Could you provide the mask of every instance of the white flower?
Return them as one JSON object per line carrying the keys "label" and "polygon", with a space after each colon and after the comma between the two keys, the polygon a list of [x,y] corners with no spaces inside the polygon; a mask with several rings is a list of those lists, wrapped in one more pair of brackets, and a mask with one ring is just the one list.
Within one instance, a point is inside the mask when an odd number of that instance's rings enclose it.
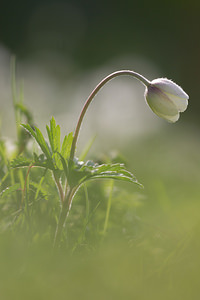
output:
{"label": "white flower", "polygon": [[170,122],[175,122],[179,119],[180,113],[185,111],[187,107],[188,103],[189,96],[183,91],[183,89],[172,81],[165,78],[159,78],[150,82],[146,89],[145,93],[145,97],[147,102],[154,113],[160,117]]}

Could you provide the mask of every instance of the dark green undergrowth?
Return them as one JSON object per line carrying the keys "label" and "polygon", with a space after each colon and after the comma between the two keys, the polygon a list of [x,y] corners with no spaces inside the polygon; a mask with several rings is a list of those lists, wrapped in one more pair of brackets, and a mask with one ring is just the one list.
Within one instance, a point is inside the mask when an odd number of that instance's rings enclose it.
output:
{"label": "dark green undergrowth", "polygon": [[[169,137],[167,131],[164,135],[142,140],[133,145],[129,145],[123,152],[129,164],[130,169],[135,169],[138,177],[145,186],[144,190],[126,183],[114,183],[113,189],[110,181],[89,182],[85,187],[81,187],[75,197],[65,228],[61,248],[53,252],[52,243],[59,206],[57,191],[50,173],[42,174],[36,169],[32,169],[30,173],[30,203],[29,207],[30,219],[23,213],[14,225],[13,214],[19,197],[20,201],[22,191],[16,191],[7,195],[6,199],[1,200],[0,271],[1,299],[53,299],[57,297],[61,299],[120,299],[124,296],[128,299],[198,299],[199,292],[200,248],[199,236],[200,232],[199,213],[200,209],[199,196],[199,174],[198,170],[199,156],[199,142],[195,135],[178,136],[176,132]],[[107,228],[104,232],[105,219],[108,201],[111,191],[112,195],[110,213]],[[44,174],[44,178],[41,190],[36,197],[35,193],[37,189],[31,182],[40,181]],[[12,175],[17,178],[17,174]]]}

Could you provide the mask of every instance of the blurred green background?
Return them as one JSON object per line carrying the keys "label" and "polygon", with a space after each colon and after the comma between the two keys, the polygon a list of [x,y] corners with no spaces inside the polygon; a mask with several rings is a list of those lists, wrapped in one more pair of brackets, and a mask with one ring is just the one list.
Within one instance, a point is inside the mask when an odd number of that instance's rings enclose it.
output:
{"label": "blurred green background", "polygon": [[102,239],[102,233],[109,194],[109,183],[95,183],[87,188],[92,210],[100,202],[83,238],[81,229],[84,224],[85,202],[84,190],[80,190],[75,199],[67,226],[70,243],[74,246],[73,254],[65,248],[58,253],[52,254],[51,247],[45,239],[45,230],[49,231],[47,212],[55,205],[56,189],[52,193],[50,201],[42,207],[39,216],[34,216],[41,238],[31,233],[29,239],[33,238],[33,243],[27,242],[27,233],[2,234],[0,252],[0,299],[73,299],[192,299],[199,299],[199,270],[200,260],[199,227],[200,197],[199,188],[200,176],[199,101],[200,1],[127,1],[50,1],[46,0],[22,1],[2,1],[0,12],[0,103],[1,135],[6,139],[9,147],[13,145],[15,138],[15,125],[10,82],[10,59],[13,54],[17,57],[17,79],[23,79],[24,85],[25,103],[33,113],[36,124],[40,125],[43,132],[52,114],[61,126],[63,134],[74,129],[75,123],[85,99],[98,82],[109,73],[119,69],[129,68],[141,73],[148,78],[165,77],[172,79],[183,87],[190,97],[188,109],[176,124],[169,124],[155,116],[148,108],[143,99],[143,87],[131,78],[116,79],[100,93],[88,112],[81,133],[78,149],[78,154],[92,136],[97,136],[87,158],[105,158],[105,154],[112,157],[118,150],[128,167],[145,187],[142,191],[138,187],[124,184],[115,184],[113,194],[109,223],[106,235]]}
{"label": "blurred green background", "polygon": [[0,22],[1,33],[0,38],[0,43],[20,59],[25,59],[39,55],[55,54],[71,60],[81,69],[98,67],[112,59],[122,55],[133,55],[151,61],[160,67],[168,77],[176,77],[192,97],[194,105],[198,105],[198,77],[200,44],[199,39],[199,28],[200,24],[199,15],[200,6],[199,1],[161,1],[156,0],[150,1],[104,1],[83,1],[79,0],[71,1],[67,0],[63,1],[44,0],[26,1],[21,0],[8,2],[4,1],[1,5]]}
{"label": "blurred green background", "polygon": [[[200,23],[199,16],[200,6],[199,1],[193,0],[189,2],[180,0],[170,1],[134,1],[126,0],[122,2],[118,1],[87,1],[77,0],[71,1],[67,0],[57,1],[44,0],[26,1],[20,0],[16,1],[2,1],[0,15],[0,45],[6,49],[10,54],[15,54],[20,62],[28,61],[40,65],[54,75],[58,81],[61,77],[66,81],[76,73],[101,67],[114,60],[113,69],[128,67],[140,71],[142,63],[144,70],[146,63],[151,64],[157,69],[157,75],[164,76],[173,79],[185,89],[192,100],[185,118],[190,120],[194,118],[198,123],[199,97],[199,61],[200,46],[199,33]],[[142,62],[138,65],[132,62],[130,58]],[[146,75],[153,75],[150,70]],[[127,59],[119,63],[122,58]]]}

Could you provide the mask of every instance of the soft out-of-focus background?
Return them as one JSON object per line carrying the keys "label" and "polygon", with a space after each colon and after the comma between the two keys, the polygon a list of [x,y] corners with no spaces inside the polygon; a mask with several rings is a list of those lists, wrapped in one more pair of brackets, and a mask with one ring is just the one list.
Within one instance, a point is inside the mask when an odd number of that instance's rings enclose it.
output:
{"label": "soft out-of-focus background", "polygon": [[[200,2],[195,0],[141,1],[80,1],[20,0],[1,3],[0,16],[0,106],[1,136],[8,138],[12,142],[15,138],[15,122],[12,104],[10,60],[12,55],[16,55],[17,67],[17,81],[19,85],[23,82],[25,103],[33,113],[35,122],[43,132],[53,114],[64,135],[73,130],[84,101],[98,82],[111,72],[121,69],[131,69],[141,73],[149,79],[164,77],[172,79],[183,87],[190,97],[188,109],[181,116],[177,124],[170,124],[154,115],[143,100],[144,87],[132,78],[124,77],[113,80],[99,93],[88,111],[82,127],[78,148],[78,153],[91,138],[96,137],[90,153],[92,158],[106,152],[111,155],[118,149],[129,168],[145,186],[144,190],[128,185],[116,185],[113,194],[113,201],[106,240],[106,246],[102,243],[97,252],[91,251],[92,255],[81,255],[73,259],[67,258],[65,252],[51,260],[50,249],[34,247],[27,251],[23,237],[4,241],[5,247],[0,247],[0,289],[3,299],[54,299],[58,297],[65,300],[67,295],[72,299],[121,299],[125,297],[132,300],[134,295],[139,299],[198,299],[199,293],[199,213],[200,209],[199,198],[200,165],[199,112],[200,107],[199,92],[200,39],[199,35],[200,23]],[[98,232],[102,231],[107,199],[98,209],[93,223],[88,229]],[[73,205],[74,211],[70,214],[76,219],[68,233],[72,235],[78,221],[76,213],[83,204],[81,190]],[[101,196],[97,185],[89,194],[90,200],[96,202]],[[116,233],[120,234],[113,243],[112,239]],[[89,244],[88,240],[84,241],[82,248]]]}
{"label": "soft out-of-focus background", "polygon": [[[51,115],[55,115],[57,120],[69,131],[73,129],[82,104],[92,89],[102,77],[115,70],[127,68],[135,70],[151,79],[162,76],[170,78],[182,86],[190,96],[191,101],[188,109],[180,123],[198,124],[199,95],[198,90],[198,77],[200,44],[198,36],[200,23],[199,16],[200,4],[196,1],[161,1],[125,1],[121,2],[107,1],[45,1],[41,0],[31,1],[21,1],[4,2],[1,6],[0,17],[0,103],[1,107],[0,114],[2,120],[3,132],[7,133],[12,136],[11,106],[10,77],[10,58],[12,54],[16,55],[17,63],[18,78],[23,79],[26,103],[33,111],[37,123],[45,124]],[[143,87],[131,78],[120,78],[108,86],[98,96],[99,100],[92,106],[84,127],[88,136],[92,134],[102,135],[107,134],[118,137],[124,134],[143,133],[167,126],[151,113],[144,103],[143,96]]]}

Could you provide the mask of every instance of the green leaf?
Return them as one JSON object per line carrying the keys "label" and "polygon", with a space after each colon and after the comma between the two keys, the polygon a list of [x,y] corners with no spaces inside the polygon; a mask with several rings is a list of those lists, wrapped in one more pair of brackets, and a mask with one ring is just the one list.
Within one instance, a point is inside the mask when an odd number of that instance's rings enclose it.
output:
{"label": "green leaf", "polygon": [[62,153],[58,153],[58,154],[60,157],[63,168],[64,171],[67,178],[68,178],[69,173],[68,170],[68,166],[67,162],[61,154]]}
{"label": "green leaf", "polygon": [[62,142],[61,155],[65,158],[63,159],[68,160],[70,156],[70,154],[73,138],[73,132],[70,133],[64,137],[63,144]]}
{"label": "green leaf", "polygon": [[34,154],[34,158],[33,160],[25,158],[26,157],[20,156],[19,156],[12,160],[10,165],[12,169],[13,168],[17,168],[28,167],[31,165],[35,166],[36,167],[40,167],[52,170],[54,170],[54,168],[52,164],[49,160],[45,158],[44,154],[40,154],[39,157],[35,152]]}
{"label": "green leaf", "polygon": [[55,120],[52,116],[52,118],[50,121],[50,129],[48,125],[46,127],[48,135],[51,148],[52,157],[55,163],[57,168],[61,168],[61,164],[60,159],[58,155],[58,152],[60,152],[60,127],[58,124],[57,126]]}
{"label": "green leaf", "polygon": [[[60,143],[60,135],[61,137],[60,131],[60,127],[58,124],[57,126],[55,120],[52,116],[52,118],[50,122],[50,127],[48,126],[46,126],[47,131],[51,148],[52,157],[55,163],[57,168],[62,169],[63,165],[63,161],[61,161],[61,157],[65,160],[68,160],[70,155],[71,148],[73,137],[73,133],[69,133],[71,134],[65,136],[62,145],[62,149]],[[60,152],[60,147],[61,149],[61,151]],[[61,156],[59,156],[60,153]]]}
{"label": "green leaf", "polygon": [[33,136],[43,152],[47,158],[48,159],[51,161],[52,161],[51,154],[49,148],[49,147],[46,142],[40,130],[36,127],[35,126],[33,131],[33,129],[30,125],[22,124],[23,127]]}
{"label": "green leaf", "polygon": [[51,160],[45,158],[44,154],[40,154],[39,157],[35,152],[34,154],[34,158],[33,165],[39,167],[45,168],[47,169],[54,170],[54,165],[53,165]]}
{"label": "green leaf", "polygon": [[126,170],[124,165],[119,163],[117,164],[106,164],[95,166],[94,167],[92,171],[91,169],[91,176],[89,176],[89,178],[84,179],[84,181],[86,180],[93,179],[102,178],[107,178],[125,181],[138,184],[138,185],[142,186],[137,180],[134,175],[130,172]]}
{"label": "green leaf", "polygon": [[60,152],[60,126],[56,124],[54,117],[53,116],[50,122],[50,128],[47,126],[46,126],[49,139],[52,151],[52,153],[59,152]]}
{"label": "green leaf", "polygon": [[72,166],[69,171],[69,181],[70,185],[74,186],[77,185],[81,185],[82,183],[92,179],[107,179],[105,178],[131,182],[142,186],[137,180],[133,174],[127,170],[126,170],[124,165],[119,163],[115,164],[106,164],[98,165],[91,161],[87,161],[86,163],[78,161],[79,160],[75,159]]}
{"label": "green leaf", "polygon": [[10,163],[11,168],[27,167],[31,165],[32,162],[33,164],[33,160],[28,159],[22,156],[19,156],[17,157],[11,161],[11,165]]}
{"label": "green leaf", "polygon": [[[70,154],[73,138],[73,133],[66,135],[64,139],[62,144],[62,148],[61,149],[60,140],[60,126],[56,124],[55,119],[52,117],[50,121],[50,127],[46,126],[48,136],[49,140],[50,146],[48,144],[45,140],[40,130],[36,127],[32,128],[30,125],[22,124],[23,128],[34,138],[40,147],[44,155],[46,156],[47,160],[45,160],[41,161],[41,156],[40,158],[35,155],[34,160],[34,165],[48,168],[52,170],[63,170],[64,168],[66,174],[66,167],[68,163],[67,162],[70,156]],[[25,166],[27,166],[26,161],[24,165]]]}

